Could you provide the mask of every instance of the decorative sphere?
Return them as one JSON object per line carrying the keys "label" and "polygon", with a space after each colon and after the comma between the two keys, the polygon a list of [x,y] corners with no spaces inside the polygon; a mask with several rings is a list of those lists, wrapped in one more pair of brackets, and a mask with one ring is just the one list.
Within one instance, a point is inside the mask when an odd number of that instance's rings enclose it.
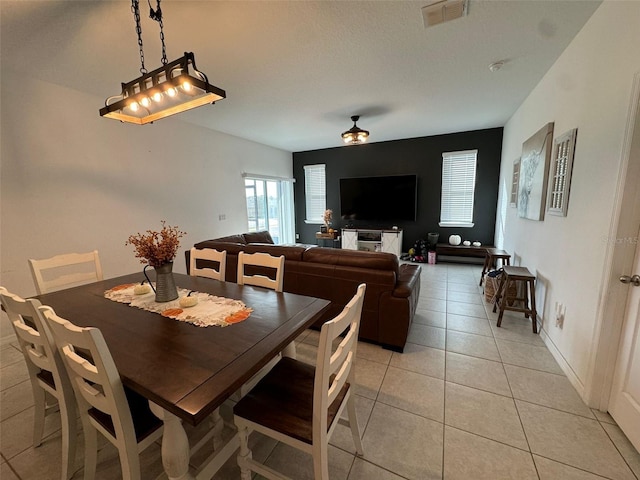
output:
{"label": "decorative sphere", "polygon": [[481,242],[477,241],[475,241],[474,243],[473,241],[473,246],[478,247],[482,246],[481,245]]}
{"label": "decorative sphere", "polygon": [[142,295],[151,292],[151,288],[150,285],[145,283],[146,284],[139,284],[134,287],[134,294],[137,295]]}
{"label": "decorative sphere", "polygon": [[450,245],[456,246],[461,244],[462,240],[461,236],[459,235],[452,235],[449,237],[449,241]]}
{"label": "decorative sphere", "polygon": [[179,301],[179,305],[184,308],[188,308],[197,305],[198,301],[198,298],[194,296],[183,296],[185,297],[181,297]]}
{"label": "decorative sphere", "polygon": [[464,241],[463,244],[465,246],[470,246],[471,244],[471,242],[467,240],[468,241]]}

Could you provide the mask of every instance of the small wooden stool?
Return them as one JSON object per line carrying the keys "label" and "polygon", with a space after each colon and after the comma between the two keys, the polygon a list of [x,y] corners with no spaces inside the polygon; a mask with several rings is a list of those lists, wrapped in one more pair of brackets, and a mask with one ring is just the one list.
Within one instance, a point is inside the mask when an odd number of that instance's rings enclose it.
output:
{"label": "small wooden stool", "polygon": [[[500,311],[496,325],[500,328],[504,311],[508,310],[520,312],[524,312],[526,318],[531,317],[533,333],[537,333],[537,316],[535,300],[535,278],[526,267],[520,267],[504,266],[493,309],[494,313],[499,304]],[[524,290],[523,297],[512,297],[508,295],[508,288],[509,282],[517,282],[519,281],[524,283]],[[522,307],[515,306],[518,301],[522,302]],[[507,304],[512,301],[511,305]]]}
{"label": "small wooden stool", "polygon": [[510,265],[510,254],[503,250],[494,248],[487,248],[486,251],[485,259],[480,281],[479,286],[483,283],[485,274],[490,271],[491,267],[496,266],[497,268],[497,261],[500,260],[502,261],[502,267]]}

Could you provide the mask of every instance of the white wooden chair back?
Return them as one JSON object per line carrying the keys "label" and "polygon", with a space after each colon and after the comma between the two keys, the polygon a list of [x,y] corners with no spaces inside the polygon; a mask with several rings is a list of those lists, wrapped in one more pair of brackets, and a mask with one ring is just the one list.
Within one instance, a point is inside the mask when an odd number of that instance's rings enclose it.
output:
{"label": "white wooden chair back", "polygon": [[25,300],[7,291],[4,287],[0,287],[0,298],[14,330],[26,361],[30,376],[35,377],[41,370],[45,370],[56,373],[65,371],[59,355],[55,355],[55,345],[50,332],[46,326],[38,309],[40,302],[34,299]]}
{"label": "white wooden chair back", "polygon": [[47,405],[45,391],[57,399],[61,417],[62,432],[62,480],[69,479],[74,473],[76,440],[77,435],[76,422],[76,408],[73,390],[62,359],[56,347],[53,336],[39,309],[41,303],[35,299],[24,299],[7,291],[4,287],[0,287],[0,300],[16,334],[21,350],[24,356],[33,390],[35,407],[34,416],[34,447],[42,443],[45,416],[56,409],[56,405]]}
{"label": "white wooden chair back", "polygon": [[[137,442],[131,415],[121,379],[107,345],[100,330],[92,327],[79,327],[60,317],[48,306],[39,307],[50,327],[75,391],[83,422],[87,420],[108,439],[118,447],[118,443],[132,446],[137,455]],[[91,407],[110,416],[115,430],[115,438],[98,422],[92,416],[88,416],[88,412]],[[77,353],[82,351],[82,356]]]}
{"label": "white wooden chair back", "polygon": [[[338,422],[334,422],[331,431],[328,431],[327,419],[329,407],[341,391],[346,383],[350,383],[350,390],[355,384],[355,373],[354,364],[356,353],[361,315],[366,288],[366,284],[360,284],[355,295],[349,302],[338,316],[322,325],[316,362],[316,370],[314,382],[313,417],[313,445],[323,445],[327,443],[327,439]],[[340,337],[344,332],[344,336],[332,354],[332,347],[334,340]],[[343,402],[347,400],[350,393],[349,391]]]}
{"label": "white wooden chair back", "polygon": [[[283,292],[284,266],[285,256],[276,257],[261,252],[250,254],[243,252],[239,252],[238,257],[238,265],[237,282],[240,286],[245,284],[269,288],[278,292]],[[275,269],[275,280],[263,275],[247,275],[244,268],[248,265]]]}
{"label": "white wooden chair back", "polygon": [[[225,281],[226,269],[226,256],[227,252],[209,248],[199,249],[192,247],[190,250],[190,266],[189,270],[191,276],[199,276],[222,281]],[[197,259],[217,262],[219,265],[218,270],[209,267],[197,268]]]}
{"label": "white wooden chair back", "polygon": [[75,253],[58,255],[50,258],[41,260],[29,259],[29,263],[36,288],[38,294],[43,294],[69,287],[103,280],[103,273],[99,258],[98,251],[96,250],[86,253]]}

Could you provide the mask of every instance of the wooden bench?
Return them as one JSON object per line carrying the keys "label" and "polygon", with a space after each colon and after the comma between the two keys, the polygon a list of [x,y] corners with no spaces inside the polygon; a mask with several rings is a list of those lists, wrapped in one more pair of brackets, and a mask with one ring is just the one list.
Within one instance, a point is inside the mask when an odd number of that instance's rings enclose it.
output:
{"label": "wooden bench", "polygon": [[473,263],[484,264],[487,248],[493,248],[493,246],[485,245],[481,245],[480,247],[460,245],[455,246],[450,244],[438,243],[436,246],[436,250],[438,261],[464,262]]}

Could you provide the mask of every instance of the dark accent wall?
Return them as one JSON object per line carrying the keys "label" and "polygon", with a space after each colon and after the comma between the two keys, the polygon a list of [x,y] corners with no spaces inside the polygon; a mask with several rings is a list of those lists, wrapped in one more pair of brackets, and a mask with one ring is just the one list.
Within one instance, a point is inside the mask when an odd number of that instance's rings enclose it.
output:
{"label": "dark accent wall", "polygon": [[[292,153],[295,182],[295,202],[297,234],[301,243],[316,244],[315,234],[319,229],[319,224],[305,224],[304,165],[326,164],[326,183],[327,207],[334,211],[332,227],[339,228],[346,226],[346,221],[340,220],[339,178],[350,177],[406,174],[417,174],[418,180],[416,222],[398,222],[379,224],[372,222],[356,221],[352,224],[357,228],[374,227],[388,228],[395,225],[403,229],[403,251],[407,251],[419,239],[426,239],[428,232],[439,232],[441,242],[447,242],[450,234],[459,234],[464,239],[493,245],[498,194],[503,128],[490,129],[359,145]],[[474,228],[439,228],[442,164],[442,152],[478,149],[477,175],[474,210]]]}

